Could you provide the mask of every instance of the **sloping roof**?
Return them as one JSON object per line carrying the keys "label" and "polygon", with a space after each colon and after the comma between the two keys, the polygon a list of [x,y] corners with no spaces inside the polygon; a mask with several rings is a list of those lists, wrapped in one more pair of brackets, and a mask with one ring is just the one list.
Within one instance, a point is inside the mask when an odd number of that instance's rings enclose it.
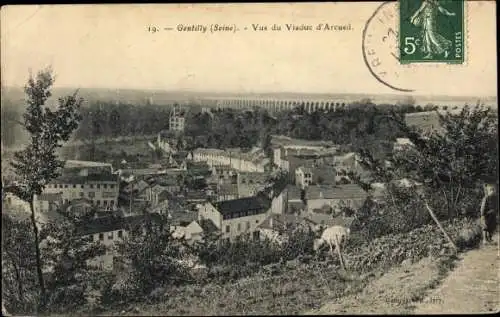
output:
{"label": "sloping roof", "polygon": [[223,201],[215,203],[214,206],[221,214],[226,215],[240,212],[250,210],[262,210],[263,213],[266,212],[269,207],[269,201],[265,199],[261,196],[255,196],[253,197],[249,197],[232,200]]}
{"label": "sloping roof", "polygon": [[169,217],[171,226],[172,225],[179,226],[183,226],[187,225],[193,221],[197,220],[198,215],[194,212],[169,212]]}
{"label": "sloping roof", "polygon": [[347,185],[325,186],[309,186],[306,191],[306,200],[319,199],[362,199],[367,197],[368,195],[362,188],[355,184],[345,184]]}
{"label": "sloping roof", "polygon": [[111,167],[112,165],[111,163],[99,162],[90,161],[72,160],[66,160],[65,163],[64,167],[66,168],[77,167]]}
{"label": "sloping roof", "polygon": [[118,175],[109,173],[100,173],[98,174],[89,174],[88,176],[84,176],[71,174],[63,174],[56,178],[50,181],[51,184],[57,183],[70,184],[83,184],[91,182],[114,182],[118,183]]}
{"label": "sloping roof", "polygon": [[209,234],[209,233],[218,232],[219,230],[212,220],[208,219],[202,219],[198,221],[198,222],[200,226],[203,230],[203,232]]}
{"label": "sloping roof", "polygon": [[159,222],[161,221],[161,217],[156,214],[148,214],[144,215],[138,215],[125,217],[115,216],[105,217],[93,219],[78,229],[80,235],[87,235],[99,233],[103,233],[117,230],[128,229],[132,226],[136,225],[147,218],[150,218],[152,221]]}

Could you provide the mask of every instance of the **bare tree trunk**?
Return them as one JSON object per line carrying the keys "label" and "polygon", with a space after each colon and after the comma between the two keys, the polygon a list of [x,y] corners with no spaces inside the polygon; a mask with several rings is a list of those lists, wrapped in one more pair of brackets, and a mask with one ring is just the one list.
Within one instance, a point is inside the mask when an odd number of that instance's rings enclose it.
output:
{"label": "bare tree trunk", "polygon": [[34,235],[35,239],[34,240],[35,245],[36,257],[37,272],[38,278],[41,294],[42,307],[44,306],[46,293],[43,274],[39,242],[39,235],[38,228],[36,222],[34,206],[34,201],[33,203],[34,198],[32,197],[30,201],[31,219],[33,230]]}
{"label": "bare tree trunk", "polygon": [[444,229],[439,221],[430,207],[426,201],[424,201],[425,203],[425,205],[431,216],[438,226],[439,228],[447,239],[452,247],[454,248],[455,252],[457,251],[457,247],[456,246],[451,238]]}

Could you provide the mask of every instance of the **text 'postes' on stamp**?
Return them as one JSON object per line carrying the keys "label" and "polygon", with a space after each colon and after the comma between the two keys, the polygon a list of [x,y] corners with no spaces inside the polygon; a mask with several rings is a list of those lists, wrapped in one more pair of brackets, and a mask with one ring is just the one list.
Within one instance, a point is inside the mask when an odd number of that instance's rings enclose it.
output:
{"label": "text 'postes' on stamp", "polygon": [[399,0],[400,26],[400,61],[402,64],[427,62],[461,64],[464,62],[464,23],[464,0]]}

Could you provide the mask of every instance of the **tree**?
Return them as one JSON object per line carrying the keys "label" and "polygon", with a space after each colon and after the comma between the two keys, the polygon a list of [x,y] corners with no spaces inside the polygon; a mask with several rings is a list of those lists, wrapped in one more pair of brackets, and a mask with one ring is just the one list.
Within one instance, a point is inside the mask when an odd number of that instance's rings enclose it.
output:
{"label": "tree", "polygon": [[59,175],[59,169],[64,166],[64,162],[57,159],[56,149],[61,147],[63,142],[68,141],[72,133],[76,129],[81,118],[79,111],[80,106],[83,100],[77,98],[77,93],[59,99],[57,109],[53,111],[45,105],[47,101],[51,96],[51,90],[54,80],[52,68],[39,71],[35,78],[31,74],[25,88],[27,107],[23,117],[23,125],[31,137],[28,144],[24,149],[15,153],[13,162],[11,162],[16,174],[20,177],[20,181],[6,189],[23,200],[29,203],[31,214],[31,219],[36,256],[36,267],[43,306],[46,297],[39,243],[39,234],[35,219],[34,196],[41,194],[47,183]]}
{"label": "tree", "polygon": [[[433,220],[440,227],[439,220],[470,215],[476,216],[480,198],[480,184],[493,175],[498,177],[497,128],[498,117],[491,110],[479,106],[473,109],[466,107],[458,114],[438,115],[443,131],[426,133],[414,127],[408,127],[401,115],[392,114],[392,119],[413,145],[402,151],[397,152],[386,160],[375,160],[369,151],[360,149],[361,165],[372,172],[374,180],[386,184],[389,201],[393,208],[393,217],[391,225],[398,222],[408,230],[408,224],[412,224],[413,228]],[[394,180],[408,179],[410,186],[396,186]],[[358,182],[359,178],[354,178]]]}
{"label": "tree", "polygon": [[84,227],[95,217],[96,209],[74,211],[76,210],[67,211],[64,205],[59,212],[62,217],[55,222],[50,222],[42,226],[40,234],[41,246],[41,250],[44,256],[44,266],[50,274],[50,278],[46,281],[47,295],[47,300],[51,307],[64,308],[73,307],[84,303],[88,291],[92,289],[92,280],[99,270],[88,262],[98,256],[104,255],[106,251],[106,247],[98,241],[93,241],[92,235],[85,235]]}
{"label": "tree", "polygon": [[35,303],[30,295],[36,292],[37,288],[36,271],[32,269],[36,266],[34,249],[32,244],[26,246],[26,242],[32,239],[31,223],[27,220],[17,220],[9,216],[5,209],[2,214],[2,303],[4,299],[8,306],[9,311],[20,313],[32,313]]}
{"label": "tree", "polygon": [[116,245],[118,252],[126,262],[130,263],[131,273],[131,281],[133,281],[134,294],[128,294],[133,296],[137,296],[148,293],[157,287],[162,287],[170,283],[177,284],[186,280],[186,273],[181,265],[175,260],[180,258],[182,242],[172,237],[170,226],[166,215],[154,214],[145,213],[142,219],[136,223],[131,225],[131,229],[128,236],[121,242]]}

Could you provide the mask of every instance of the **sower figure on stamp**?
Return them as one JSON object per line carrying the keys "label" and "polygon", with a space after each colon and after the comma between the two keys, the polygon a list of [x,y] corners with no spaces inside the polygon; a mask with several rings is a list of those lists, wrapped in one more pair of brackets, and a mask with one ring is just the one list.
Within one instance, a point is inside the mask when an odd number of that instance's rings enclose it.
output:
{"label": "sower figure on stamp", "polygon": [[423,0],[421,5],[411,18],[410,22],[421,29],[421,38],[422,42],[421,51],[425,54],[424,58],[428,59],[433,57],[433,53],[439,55],[444,53],[447,58],[448,51],[452,45],[452,42],[437,32],[437,24],[438,12],[449,16],[453,16],[456,14],[443,8],[436,0]]}
{"label": "sower figure on stamp", "polygon": [[497,201],[495,184],[489,183],[484,183],[484,196],[481,202],[480,211],[480,220],[482,229],[483,239],[483,244],[485,244],[492,241],[492,236],[496,228],[497,224],[498,203]]}

